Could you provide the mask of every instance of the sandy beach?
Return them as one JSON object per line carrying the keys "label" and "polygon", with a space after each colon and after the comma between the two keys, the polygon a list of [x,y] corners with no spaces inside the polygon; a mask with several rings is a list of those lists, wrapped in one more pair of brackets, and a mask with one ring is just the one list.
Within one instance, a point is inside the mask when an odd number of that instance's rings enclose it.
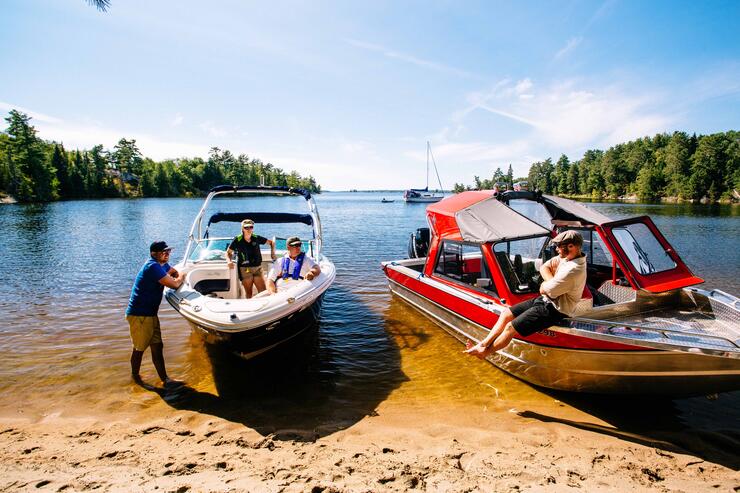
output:
{"label": "sandy beach", "polygon": [[[492,401],[491,406],[458,406],[438,403],[406,405],[391,398],[366,415],[350,423],[339,421],[312,427],[310,413],[276,417],[275,423],[295,422],[293,426],[269,426],[268,412],[251,427],[244,423],[252,418],[232,408],[221,413],[203,398],[203,393],[186,387],[172,392],[144,390],[133,384],[123,384],[121,391],[133,397],[127,403],[116,400],[29,416],[27,411],[6,406],[0,422],[0,491],[260,491],[363,492],[386,491],[645,491],[738,491],[740,484],[737,431],[702,435],[668,430],[633,433],[612,425],[557,399],[541,399],[520,409],[506,408],[507,401]],[[159,395],[162,402],[144,409],[137,408],[136,398],[147,394]]]}

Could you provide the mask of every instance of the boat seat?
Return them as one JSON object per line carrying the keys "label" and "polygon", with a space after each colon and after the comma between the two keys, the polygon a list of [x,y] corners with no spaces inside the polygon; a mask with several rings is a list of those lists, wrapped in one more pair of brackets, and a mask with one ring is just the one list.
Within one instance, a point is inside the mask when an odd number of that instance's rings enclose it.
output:
{"label": "boat seat", "polygon": [[506,281],[513,290],[518,290],[520,286],[520,282],[517,276],[508,254],[503,251],[496,251],[495,254],[498,264]]}
{"label": "boat seat", "polygon": [[580,316],[585,313],[593,309],[594,305],[594,299],[588,285],[587,284],[584,288],[581,299],[576,305],[575,310],[574,317]]}

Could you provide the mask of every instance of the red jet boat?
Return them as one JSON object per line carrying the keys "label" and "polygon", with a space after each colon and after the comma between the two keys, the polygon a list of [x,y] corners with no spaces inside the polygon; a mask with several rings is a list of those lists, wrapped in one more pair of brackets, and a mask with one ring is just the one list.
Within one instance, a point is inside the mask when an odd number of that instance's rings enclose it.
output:
{"label": "red jet boat", "polygon": [[[411,235],[408,259],[382,263],[392,293],[424,313],[461,342],[483,340],[505,307],[538,296],[540,264],[555,254],[548,241],[565,228],[578,230],[584,238],[583,250],[587,257],[587,284],[576,314],[559,325],[527,337],[515,337],[506,348],[486,358],[499,368],[527,382],[552,389],[610,394],[699,395],[740,389],[740,299],[718,290],[708,291],[691,286],[704,282],[692,273],[647,215],[616,221],[578,202],[537,192],[513,191],[496,194],[489,191],[470,191],[455,195],[427,207],[428,226]],[[551,228],[544,227],[510,207],[513,200],[524,200],[540,203],[550,218]]]}

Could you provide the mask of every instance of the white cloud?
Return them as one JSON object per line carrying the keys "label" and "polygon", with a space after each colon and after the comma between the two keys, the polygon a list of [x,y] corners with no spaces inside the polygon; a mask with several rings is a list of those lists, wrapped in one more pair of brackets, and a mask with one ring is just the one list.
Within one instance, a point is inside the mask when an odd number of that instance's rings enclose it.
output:
{"label": "white cloud", "polygon": [[184,120],[184,118],[182,114],[178,112],[171,121],[171,126],[176,127],[174,126],[178,126],[182,124]]}
{"label": "white cloud", "polygon": [[583,38],[579,36],[580,37],[575,37],[568,40],[565,46],[558,51],[554,56],[553,60],[558,60],[564,57],[572,51],[582,42]]}
{"label": "white cloud", "polygon": [[36,121],[31,123],[33,124],[36,122],[57,123],[62,122],[57,118],[47,115],[16,105],[0,101],[0,111],[4,111],[9,112],[14,109],[31,117],[31,118]]}
{"label": "white cloud", "polygon": [[143,133],[105,127],[98,123],[68,121],[14,105],[0,102],[0,110],[16,109],[33,117],[31,123],[37,130],[40,138],[63,143],[67,149],[89,149],[96,145],[102,144],[106,149],[112,149],[122,137],[135,139],[139,148],[144,156],[157,160],[182,157],[206,156],[210,147],[181,142],[163,140],[157,137]]}
{"label": "white cloud", "polygon": [[612,145],[619,142],[663,131],[676,119],[672,114],[662,114],[651,109],[653,103],[661,99],[659,95],[644,93],[634,95],[617,86],[603,87],[591,91],[577,88],[577,81],[559,82],[537,91],[531,98],[522,99],[516,96],[520,85],[499,87],[484,96],[479,93],[467,100],[476,102],[471,106],[453,114],[453,120],[478,109],[529,125],[532,129],[527,137],[536,149],[544,144],[567,151],[592,146]]}
{"label": "white cloud", "polygon": [[199,127],[206,133],[211,136],[219,138],[226,137],[228,134],[228,132],[222,128],[217,127],[212,121],[208,120],[200,124]]}
{"label": "white cloud", "polygon": [[470,72],[439,63],[422,59],[411,55],[386,48],[380,45],[352,39],[344,40],[351,45],[366,50],[381,53],[386,57],[398,60],[424,68],[432,70],[469,78],[478,76]]}
{"label": "white cloud", "polygon": [[[485,176],[498,166],[504,169],[511,163],[517,176],[525,174],[532,162],[564,153],[577,160],[587,148],[605,149],[618,143],[665,131],[675,124],[678,117],[677,113],[654,110],[665,98],[661,94],[644,90],[637,94],[619,85],[588,88],[581,81],[570,80],[537,87],[529,78],[515,83],[507,79],[494,84],[490,90],[470,93],[466,99],[469,105],[453,113],[450,118],[453,125],[444,127],[431,138],[437,162],[455,166],[453,180],[470,182],[474,175]],[[465,141],[467,132],[454,130],[467,129],[474,113],[485,112],[497,117],[489,123],[495,129],[506,129],[506,136],[498,139],[493,135],[490,140],[476,138]],[[475,118],[475,129],[477,136],[485,132],[486,119]],[[420,162],[426,158],[422,151],[411,151],[405,154]],[[525,127],[511,127],[505,120],[523,123]]]}

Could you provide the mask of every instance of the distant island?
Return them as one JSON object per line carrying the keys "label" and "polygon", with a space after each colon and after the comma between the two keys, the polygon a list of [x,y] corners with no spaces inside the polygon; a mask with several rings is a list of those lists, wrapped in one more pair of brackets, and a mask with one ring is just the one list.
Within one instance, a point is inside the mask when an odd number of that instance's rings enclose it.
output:
{"label": "distant island", "polygon": [[138,197],[177,197],[200,196],[214,186],[226,183],[235,183],[241,185],[258,185],[263,181],[265,185],[303,188],[316,193],[321,193],[321,187],[312,176],[304,177],[296,172],[287,173],[271,164],[243,155],[234,156],[230,151],[212,148],[207,159],[197,158],[181,158],[157,162],[142,155],[134,139],[121,138],[113,150],[106,150],[99,144],[88,150],[66,151],[63,144],[39,138],[29,116],[16,110],[11,110],[7,118],[8,126],[6,132],[0,133],[0,198],[4,202],[44,202],[68,199]]}

